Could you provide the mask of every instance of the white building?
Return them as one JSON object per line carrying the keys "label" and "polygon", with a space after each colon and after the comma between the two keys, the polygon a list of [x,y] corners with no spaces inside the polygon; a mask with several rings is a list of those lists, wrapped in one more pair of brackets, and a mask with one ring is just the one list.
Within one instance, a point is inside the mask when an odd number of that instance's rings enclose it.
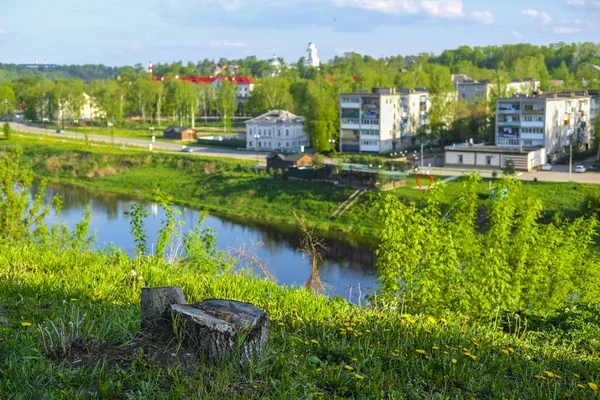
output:
{"label": "white building", "polygon": [[[79,120],[83,120],[87,121],[95,119],[104,117],[104,112],[95,107],[93,100],[87,93],[83,93],[84,99],[80,110],[70,110],[67,102],[64,107],[65,111],[64,119],[67,121]],[[63,118],[62,112],[59,106],[58,115],[58,120],[62,120]]]}
{"label": "white building", "polygon": [[428,90],[424,88],[422,89],[399,89],[400,99],[400,148],[410,147],[415,144],[416,135],[421,132],[426,133],[430,132],[429,127],[430,123],[429,114],[431,107],[431,102]]}
{"label": "white building", "polygon": [[281,68],[281,63],[276,55],[274,54],[272,58],[268,60],[268,62],[270,67],[270,71],[269,76],[274,77],[279,75]]}
{"label": "white building", "polygon": [[340,95],[340,139],[339,148],[340,152],[350,152],[355,151],[359,152],[382,153],[394,151],[399,144],[400,134],[400,97],[395,88],[373,88],[372,93],[359,91]]}
{"label": "white building", "polygon": [[446,147],[444,153],[444,166],[448,167],[501,170],[506,166],[507,162],[512,161],[516,170],[529,171],[534,170],[539,166],[546,163],[546,153],[544,148],[536,148],[532,147],[524,148],[492,146],[481,144],[465,143]]}
{"label": "white building", "polygon": [[310,146],[310,140],[303,128],[304,118],[283,110],[271,110],[264,114],[246,122],[246,135],[247,149],[258,149],[270,150],[279,149],[283,150],[300,149]]}
{"label": "white building", "polygon": [[311,42],[308,45],[307,52],[307,56],[304,62],[304,65],[308,67],[319,67],[320,65],[320,60],[317,53],[317,48],[315,44]]}
{"label": "white building", "polygon": [[506,147],[540,147],[545,149],[547,155],[552,159],[563,154],[564,148],[571,143],[581,145],[590,145],[591,139],[590,120],[591,100],[589,96],[576,96],[574,92],[568,97],[560,97],[556,94],[550,93],[533,97],[515,96],[511,98],[498,99],[496,103],[496,113],[495,142],[497,146]]}

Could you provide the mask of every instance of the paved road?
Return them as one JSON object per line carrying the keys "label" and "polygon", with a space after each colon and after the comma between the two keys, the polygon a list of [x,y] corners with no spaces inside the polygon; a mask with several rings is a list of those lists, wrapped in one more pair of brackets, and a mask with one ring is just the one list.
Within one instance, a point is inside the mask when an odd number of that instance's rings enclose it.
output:
{"label": "paved road", "polygon": [[[257,156],[256,152],[251,152],[203,147],[194,147],[194,152],[189,154],[195,155],[220,157],[249,160],[256,160]],[[36,127],[14,122],[10,122],[12,130],[36,134],[83,140],[83,133],[64,130],[60,134],[53,130]],[[148,149],[150,142],[147,140],[119,137],[114,136],[114,143],[120,145],[125,145],[141,147]],[[158,150],[177,151],[181,151],[181,145],[173,143],[155,142],[152,147]],[[113,143],[113,138],[109,136],[94,134],[88,134],[89,141]],[[258,156],[261,162],[264,163],[264,157],[269,153],[259,152]]]}

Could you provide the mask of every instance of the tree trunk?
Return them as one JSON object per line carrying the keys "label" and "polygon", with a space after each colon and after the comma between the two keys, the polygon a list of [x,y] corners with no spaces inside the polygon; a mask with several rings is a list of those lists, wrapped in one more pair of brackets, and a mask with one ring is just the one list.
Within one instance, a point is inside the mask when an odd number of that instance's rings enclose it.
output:
{"label": "tree trunk", "polygon": [[175,286],[167,286],[163,287],[148,287],[142,288],[141,299],[142,323],[141,321],[142,328],[148,327],[157,323],[162,319],[169,317],[169,306],[173,304],[186,304],[181,287]]}

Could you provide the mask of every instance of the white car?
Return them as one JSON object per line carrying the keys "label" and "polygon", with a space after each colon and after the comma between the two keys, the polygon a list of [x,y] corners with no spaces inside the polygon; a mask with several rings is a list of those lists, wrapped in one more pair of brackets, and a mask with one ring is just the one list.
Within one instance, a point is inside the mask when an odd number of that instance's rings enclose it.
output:
{"label": "white car", "polygon": [[541,166],[541,170],[545,171],[549,171],[552,170],[552,165],[550,164],[545,164]]}
{"label": "white car", "polygon": [[578,173],[582,173],[586,172],[586,170],[585,166],[581,165],[576,165],[578,166],[575,166],[574,172]]}
{"label": "white car", "polygon": [[191,147],[190,147],[184,146],[186,147],[183,147],[181,151],[184,152],[191,153],[195,150]]}

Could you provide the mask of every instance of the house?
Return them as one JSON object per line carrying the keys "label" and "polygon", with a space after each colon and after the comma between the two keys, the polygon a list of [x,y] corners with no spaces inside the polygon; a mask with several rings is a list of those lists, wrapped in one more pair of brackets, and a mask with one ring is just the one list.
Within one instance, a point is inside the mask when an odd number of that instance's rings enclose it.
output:
{"label": "house", "polygon": [[246,148],[258,150],[260,149],[273,150],[277,149],[282,150],[293,150],[303,152],[305,147],[310,147],[310,140],[308,134],[303,130],[304,118],[293,114],[284,110],[271,110],[255,118],[246,121]]}
{"label": "house", "polygon": [[163,132],[164,134],[164,138],[168,139],[172,139],[184,141],[189,141],[196,140],[197,136],[195,130],[191,128],[187,127],[177,126],[169,126]]}
{"label": "house", "polygon": [[308,166],[312,164],[312,155],[305,153],[283,153],[275,152],[268,155],[266,159],[267,168],[275,170],[285,170],[290,167]]}
{"label": "house", "polygon": [[523,171],[530,171],[546,163],[546,150],[542,147],[505,147],[480,144],[466,143],[446,147],[444,153],[444,167],[454,167],[502,170],[506,165],[507,161],[511,161],[515,164],[515,169]]}
{"label": "house", "polygon": [[[458,100],[473,101],[477,101],[480,99],[489,99],[492,89],[497,85],[489,80],[483,80],[479,81],[475,80],[464,80],[462,81],[457,81],[455,84],[457,88],[458,96]],[[533,79],[516,79],[506,84],[506,89],[510,94],[515,93],[529,95],[539,90],[540,82]]]}
{"label": "house", "polygon": [[576,93],[572,92],[559,94],[555,93],[539,94],[529,97],[518,95],[508,98],[501,98],[496,101],[495,145],[505,147],[528,147],[535,146],[544,148],[549,157],[553,159],[562,155],[565,147],[570,145],[571,141],[580,145],[590,145],[591,139],[590,118],[592,98],[585,92]]}

